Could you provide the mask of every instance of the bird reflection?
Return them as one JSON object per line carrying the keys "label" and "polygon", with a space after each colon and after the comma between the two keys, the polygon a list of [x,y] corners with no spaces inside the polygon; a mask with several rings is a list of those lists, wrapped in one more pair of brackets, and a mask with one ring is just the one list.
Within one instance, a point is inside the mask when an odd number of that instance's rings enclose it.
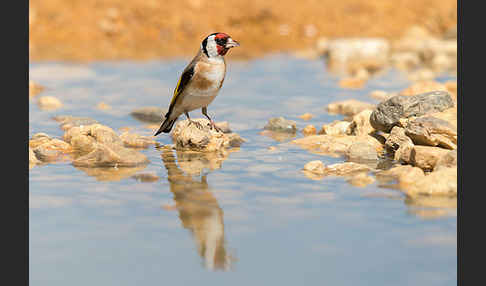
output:
{"label": "bird reflection", "polygon": [[170,186],[170,191],[174,194],[174,199],[179,215],[183,227],[189,230],[193,236],[197,247],[198,253],[201,257],[206,268],[212,270],[229,270],[233,259],[231,255],[227,252],[225,245],[223,212],[216,199],[211,192],[205,175],[200,174],[206,169],[213,170],[221,167],[221,164],[227,155],[215,153],[181,152],[176,150],[178,165],[172,149],[163,149],[161,156],[164,164],[168,172],[168,179]]}

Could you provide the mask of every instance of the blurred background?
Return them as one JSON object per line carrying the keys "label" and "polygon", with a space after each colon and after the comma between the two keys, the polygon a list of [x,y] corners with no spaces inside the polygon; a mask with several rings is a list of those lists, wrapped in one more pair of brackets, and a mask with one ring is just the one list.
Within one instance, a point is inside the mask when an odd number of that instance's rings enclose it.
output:
{"label": "blurred background", "polygon": [[303,50],[314,48],[321,38],[346,37],[382,37],[392,40],[399,38],[411,27],[418,26],[432,36],[442,36],[454,29],[457,22],[457,1],[429,0],[375,0],[371,1],[351,0],[302,0],[297,2],[289,0],[242,0],[228,1],[184,0],[174,1],[152,0],[141,1],[135,0],[30,0],[29,4],[29,43],[30,59],[34,61],[45,60],[62,60],[85,61],[111,59],[150,59],[192,55],[196,52],[203,38],[213,32],[225,32],[242,43],[243,48],[232,51],[232,57],[253,57],[272,52]]}

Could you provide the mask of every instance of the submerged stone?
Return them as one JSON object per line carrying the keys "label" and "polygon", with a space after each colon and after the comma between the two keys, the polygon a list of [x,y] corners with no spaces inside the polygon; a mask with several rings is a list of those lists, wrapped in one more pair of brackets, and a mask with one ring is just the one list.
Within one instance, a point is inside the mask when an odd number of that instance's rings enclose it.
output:
{"label": "submerged stone", "polygon": [[277,132],[296,133],[297,129],[296,126],[296,122],[291,120],[288,120],[282,117],[277,117],[273,118],[272,117],[264,127],[265,130],[268,130]]}

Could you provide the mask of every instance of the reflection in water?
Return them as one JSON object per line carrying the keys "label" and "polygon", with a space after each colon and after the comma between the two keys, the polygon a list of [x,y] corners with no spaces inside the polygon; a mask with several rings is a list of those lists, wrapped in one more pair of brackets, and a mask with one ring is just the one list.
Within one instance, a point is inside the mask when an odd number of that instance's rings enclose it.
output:
{"label": "reflection in water", "polygon": [[73,166],[76,168],[86,173],[87,175],[95,177],[99,181],[119,181],[126,178],[130,177],[140,171],[146,168],[146,164],[141,166],[133,167],[122,167],[118,168],[114,167],[95,167],[97,168],[89,167],[85,167]]}
{"label": "reflection in water", "polygon": [[408,207],[408,212],[414,214],[426,219],[433,218],[437,218],[445,216],[453,216],[457,215],[457,196],[439,196],[417,195],[419,196],[409,197],[405,198],[405,203]]}
{"label": "reflection in water", "polygon": [[[223,154],[213,153],[184,152],[176,151],[180,169],[172,150],[168,149],[162,149],[161,157],[168,172],[168,179],[170,186],[170,190],[174,195],[174,199],[183,227],[190,230],[196,243],[198,253],[201,257],[206,268],[213,270],[229,270],[233,259],[228,253],[225,247],[223,212],[216,199],[210,191],[205,175],[200,175],[204,169],[208,169],[213,170],[220,167],[222,162],[225,158]],[[196,179],[192,178],[195,174],[198,178]]]}

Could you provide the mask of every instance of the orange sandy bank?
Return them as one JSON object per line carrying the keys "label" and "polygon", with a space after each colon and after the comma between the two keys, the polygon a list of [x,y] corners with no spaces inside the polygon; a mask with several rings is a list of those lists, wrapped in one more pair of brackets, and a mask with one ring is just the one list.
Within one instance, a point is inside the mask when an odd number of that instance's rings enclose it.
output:
{"label": "orange sandy bank", "polygon": [[190,0],[166,1],[148,0],[144,1],[128,0],[31,0],[29,17],[30,29],[29,37],[30,55],[31,60],[76,60],[117,59],[145,59],[178,56],[189,56],[194,54],[200,42],[206,35],[215,31],[226,32],[243,44],[243,48],[232,51],[232,57],[250,57],[269,52],[304,49],[313,45],[319,37],[373,36],[392,38],[398,37],[408,28],[413,25],[421,25],[434,34],[440,34],[457,23],[457,2],[450,0],[379,0],[369,1],[347,0],[302,0],[298,1],[282,0],[259,1],[255,0],[222,1]]}

